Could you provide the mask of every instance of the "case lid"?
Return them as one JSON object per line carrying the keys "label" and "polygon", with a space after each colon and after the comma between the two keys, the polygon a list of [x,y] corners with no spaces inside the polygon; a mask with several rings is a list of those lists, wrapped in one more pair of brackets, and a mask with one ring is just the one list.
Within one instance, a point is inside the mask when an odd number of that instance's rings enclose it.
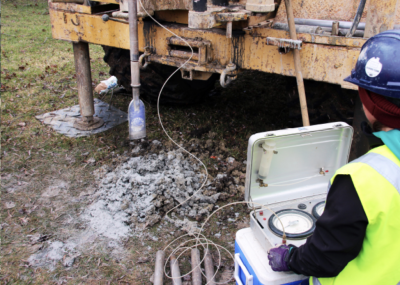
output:
{"label": "case lid", "polygon": [[[343,122],[325,124],[260,133],[253,135],[249,138],[245,190],[245,200],[265,205],[327,193],[327,189],[329,182],[336,170],[347,163],[351,146],[353,131],[352,127]],[[260,176],[264,178],[260,181]]]}

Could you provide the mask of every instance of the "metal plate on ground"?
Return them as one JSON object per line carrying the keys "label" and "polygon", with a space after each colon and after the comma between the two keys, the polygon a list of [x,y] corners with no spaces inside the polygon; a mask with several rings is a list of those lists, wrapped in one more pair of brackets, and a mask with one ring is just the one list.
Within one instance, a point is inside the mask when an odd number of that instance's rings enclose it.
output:
{"label": "metal plate on ground", "polygon": [[86,131],[79,130],[73,127],[75,120],[81,117],[80,113],[80,109],[79,105],[77,105],[63,109],[51,112],[36,116],[36,120],[37,119],[47,125],[51,125],[53,129],[57,132],[65,135],[69,137],[78,137],[87,136],[105,131],[127,121],[128,120],[127,113],[124,112],[98,99],[94,99],[94,104],[95,112],[94,117],[100,117],[105,123],[100,127],[94,130]]}

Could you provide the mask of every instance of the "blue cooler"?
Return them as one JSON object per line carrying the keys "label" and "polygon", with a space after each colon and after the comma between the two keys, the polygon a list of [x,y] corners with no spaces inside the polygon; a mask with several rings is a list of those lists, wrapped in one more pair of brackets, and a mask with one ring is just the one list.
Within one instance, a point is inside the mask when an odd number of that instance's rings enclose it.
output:
{"label": "blue cooler", "polygon": [[[330,179],[339,168],[347,163],[351,145],[353,130],[349,125],[343,122],[337,122],[306,127],[272,131],[253,135],[249,138],[247,160],[245,194],[245,200],[256,203],[247,205],[254,210],[250,214],[250,228],[240,230],[236,233],[235,250],[235,279],[238,285],[266,285],[299,284],[308,278],[291,272],[274,272],[269,265],[268,254],[269,249],[282,243],[282,227],[284,223],[287,236],[287,244],[293,244],[299,247],[306,242],[306,238],[312,234],[315,227],[315,222],[322,213]],[[282,223],[268,210],[261,205],[267,206],[282,219]]]}
{"label": "blue cooler", "polygon": [[250,227],[240,230],[236,233],[235,248],[235,271],[234,275],[237,285],[278,285],[282,284],[291,285],[299,284],[309,278],[303,275],[298,275],[292,272],[274,272],[269,265],[269,261],[265,250],[256,239]]}

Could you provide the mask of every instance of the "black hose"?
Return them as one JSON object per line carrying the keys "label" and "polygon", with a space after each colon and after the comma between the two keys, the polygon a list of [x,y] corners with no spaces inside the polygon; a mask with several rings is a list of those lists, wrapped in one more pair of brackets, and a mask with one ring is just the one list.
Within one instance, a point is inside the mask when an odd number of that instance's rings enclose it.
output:
{"label": "black hose", "polygon": [[352,37],[357,29],[358,26],[361,19],[362,13],[363,13],[366,1],[367,0],[360,0],[360,4],[359,5],[354,19],[351,27],[349,31],[346,36],[347,37]]}

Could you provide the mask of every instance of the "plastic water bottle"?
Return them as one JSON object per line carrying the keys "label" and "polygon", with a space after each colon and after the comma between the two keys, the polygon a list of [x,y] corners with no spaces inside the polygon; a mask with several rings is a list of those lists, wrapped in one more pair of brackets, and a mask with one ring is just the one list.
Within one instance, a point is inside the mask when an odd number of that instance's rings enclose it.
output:
{"label": "plastic water bottle", "polygon": [[129,139],[132,140],[140,139],[146,137],[145,110],[145,106],[141,99],[131,100],[128,110],[129,132]]}

